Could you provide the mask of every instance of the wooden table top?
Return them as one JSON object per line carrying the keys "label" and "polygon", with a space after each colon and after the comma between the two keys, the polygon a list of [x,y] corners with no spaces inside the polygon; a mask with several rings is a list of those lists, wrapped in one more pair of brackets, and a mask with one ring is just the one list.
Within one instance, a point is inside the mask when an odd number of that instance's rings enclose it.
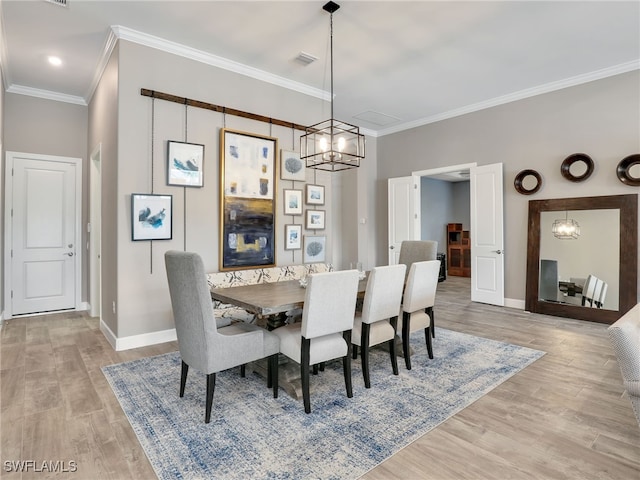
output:
{"label": "wooden table top", "polygon": [[[211,295],[214,300],[238,306],[252,313],[263,316],[276,314],[303,307],[305,298],[305,288],[301,287],[297,280],[292,280],[241,286],[211,289]],[[359,282],[358,292],[361,296],[366,288],[367,278]]]}

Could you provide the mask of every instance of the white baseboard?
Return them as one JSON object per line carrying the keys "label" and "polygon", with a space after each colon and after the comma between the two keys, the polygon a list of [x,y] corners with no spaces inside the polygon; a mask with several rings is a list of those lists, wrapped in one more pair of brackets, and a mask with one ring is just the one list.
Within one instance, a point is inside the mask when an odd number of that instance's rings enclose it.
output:
{"label": "white baseboard", "polygon": [[80,307],[76,309],[78,310],[83,311],[89,311],[90,309],[90,304],[87,302],[81,302],[79,306]]}
{"label": "white baseboard", "polygon": [[105,323],[101,319],[100,324],[100,329],[114,350],[119,351],[153,345],[177,340],[176,330],[172,329],[118,338]]}
{"label": "white baseboard", "polygon": [[526,309],[525,308],[525,302],[524,300],[516,299],[505,298],[505,307],[514,308],[522,310]]}

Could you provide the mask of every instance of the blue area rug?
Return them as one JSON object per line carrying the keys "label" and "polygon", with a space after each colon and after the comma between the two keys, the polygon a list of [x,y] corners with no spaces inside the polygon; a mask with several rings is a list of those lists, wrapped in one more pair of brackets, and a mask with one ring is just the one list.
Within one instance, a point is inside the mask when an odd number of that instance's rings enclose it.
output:
{"label": "blue area rug", "polygon": [[240,377],[238,368],[218,374],[210,425],[204,423],[205,376],[190,369],[184,398],[179,399],[180,357],[177,352],[104,367],[104,372],[159,478],[163,479],[356,479],[413,441],[472,403],[545,354],[540,351],[455,332],[440,328],[434,341],[434,360],[428,360],[423,333],[412,334],[412,371],[406,371],[403,358],[398,358],[400,376],[392,375],[388,353],[378,349],[370,351],[372,389],[364,389],[360,360],[352,361],[354,398],[346,398],[341,362],[332,362],[317,376],[311,376],[311,414],[305,415],[302,402],[293,399],[281,389],[278,399],[274,399],[264,380],[256,374]]}

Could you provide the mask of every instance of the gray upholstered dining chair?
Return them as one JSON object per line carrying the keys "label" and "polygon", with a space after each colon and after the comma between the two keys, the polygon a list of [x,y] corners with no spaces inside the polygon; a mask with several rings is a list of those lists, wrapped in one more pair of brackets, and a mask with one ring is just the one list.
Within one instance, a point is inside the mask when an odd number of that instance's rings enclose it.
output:
{"label": "gray upholstered dining chair", "polygon": [[[406,282],[412,264],[416,262],[432,260],[437,260],[437,252],[438,242],[431,240],[406,240],[401,242],[401,245],[398,262],[406,265],[405,282]],[[435,322],[431,321],[430,328],[432,337],[435,338]]]}
{"label": "gray upholstered dining chair", "polygon": [[366,389],[370,387],[369,348],[387,341],[394,375],[398,375],[397,357],[395,347],[395,339],[397,323],[397,318],[402,299],[406,266],[401,264],[386,266],[374,267],[369,274],[361,312],[356,313],[352,331],[353,359],[357,358],[358,345],[361,349],[362,369]]}
{"label": "gray upholstered dining chair", "polygon": [[358,270],[339,271],[313,274],[308,277],[301,322],[290,324],[276,329],[272,332],[280,338],[280,352],[300,365],[305,413],[310,413],[310,367],[333,359],[342,358],[345,383],[348,398],[352,398],[351,365],[351,331],[353,326],[359,279]]}
{"label": "gray upholstered dining chair", "polygon": [[432,342],[429,327],[434,317],[434,307],[440,264],[439,260],[430,260],[432,261],[416,262],[411,266],[403,297],[398,324],[398,329],[402,334],[403,352],[407,369],[411,370],[410,345],[410,333],[424,329],[429,358],[433,359]]}
{"label": "gray upholstered dining chair", "polygon": [[183,397],[189,366],[193,367],[206,375],[206,397],[205,424],[210,422],[211,411],[216,377],[216,373],[237,366],[242,366],[249,362],[269,357],[267,385],[273,387],[273,396],[277,399],[278,389],[278,366],[279,338],[272,333],[257,326],[242,322],[235,323],[222,327],[217,326],[203,264],[201,257],[197,253],[177,251],[166,251],[165,262],[173,313],[182,365],[179,397]]}

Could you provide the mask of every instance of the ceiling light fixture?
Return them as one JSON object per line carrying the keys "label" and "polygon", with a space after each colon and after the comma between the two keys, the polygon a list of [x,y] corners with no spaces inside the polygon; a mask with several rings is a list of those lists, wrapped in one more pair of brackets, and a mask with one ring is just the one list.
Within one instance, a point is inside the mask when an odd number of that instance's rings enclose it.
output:
{"label": "ceiling light fixture", "polygon": [[55,66],[59,66],[62,64],[62,60],[59,57],[55,56],[50,56],[49,55],[48,60],[50,64]]}
{"label": "ceiling light fixture", "polygon": [[565,212],[565,219],[559,219],[555,220],[552,226],[552,232],[555,237],[559,239],[577,239],[580,235],[580,227],[577,221],[573,219],[568,219],[568,212]]}
{"label": "ceiling light fixture", "polygon": [[330,13],[330,62],[331,118],[327,120],[306,128],[305,134],[300,137],[300,145],[301,159],[306,160],[306,167],[333,172],[353,168],[360,167],[360,161],[365,155],[364,135],[360,134],[359,127],[334,119],[333,84],[333,13],[341,7],[331,0],[323,6],[324,10]]}

